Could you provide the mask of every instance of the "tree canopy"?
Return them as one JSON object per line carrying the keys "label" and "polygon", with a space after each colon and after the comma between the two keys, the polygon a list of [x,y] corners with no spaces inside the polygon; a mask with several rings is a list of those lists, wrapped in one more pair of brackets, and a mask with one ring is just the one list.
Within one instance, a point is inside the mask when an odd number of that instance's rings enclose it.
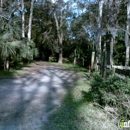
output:
{"label": "tree canopy", "polygon": [[[13,1],[1,0],[0,7],[0,20],[1,24],[0,29],[0,49],[1,61],[5,64],[9,63],[18,59],[21,61],[29,61],[34,59],[45,60],[49,60],[49,57],[54,57],[61,64],[64,58],[68,58],[70,62],[76,62],[73,64],[79,64],[91,68],[91,70],[96,69],[100,71],[104,71],[104,64],[107,59],[107,65],[124,65],[129,66],[129,9],[129,1],[113,0],[91,0],[87,1],[83,0],[69,0],[71,1],[63,0],[30,0],[32,1],[24,0],[17,0]],[[94,56],[93,66],[92,64],[92,52]],[[104,51],[107,51],[106,57]]]}

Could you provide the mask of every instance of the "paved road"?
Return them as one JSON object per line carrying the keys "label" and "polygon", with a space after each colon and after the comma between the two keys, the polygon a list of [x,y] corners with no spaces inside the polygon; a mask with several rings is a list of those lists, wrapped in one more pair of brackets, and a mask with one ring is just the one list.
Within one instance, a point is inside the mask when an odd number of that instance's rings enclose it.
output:
{"label": "paved road", "polygon": [[69,87],[73,81],[75,75],[74,73],[69,71],[62,68],[51,65],[47,66],[39,66],[37,65],[35,70],[29,70],[30,74],[24,76],[11,79],[0,79],[0,130],[39,130],[43,129],[44,130],[44,127],[49,121],[48,117],[57,111],[60,106],[62,105],[61,103],[67,93]]}

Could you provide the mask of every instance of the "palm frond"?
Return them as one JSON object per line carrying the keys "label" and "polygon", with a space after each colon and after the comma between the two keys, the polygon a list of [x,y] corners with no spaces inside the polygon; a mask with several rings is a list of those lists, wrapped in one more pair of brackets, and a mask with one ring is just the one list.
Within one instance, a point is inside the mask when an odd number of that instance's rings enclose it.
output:
{"label": "palm frond", "polygon": [[0,44],[1,56],[2,58],[6,58],[10,56],[8,55],[15,55],[16,54],[15,47],[11,46],[12,45],[8,42],[6,43],[4,43]]}

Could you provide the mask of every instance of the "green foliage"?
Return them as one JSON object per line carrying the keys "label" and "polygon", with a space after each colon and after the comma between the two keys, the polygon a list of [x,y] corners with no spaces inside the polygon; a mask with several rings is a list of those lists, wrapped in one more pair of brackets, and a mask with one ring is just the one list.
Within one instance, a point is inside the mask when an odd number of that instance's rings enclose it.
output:
{"label": "green foliage", "polygon": [[0,45],[1,57],[4,58],[10,57],[8,56],[10,55],[15,55],[16,53],[16,52],[14,47],[9,44],[11,43],[3,43],[1,44]]}
{"label": "green foliage", "polygon": [[125,119],[130,117],[130,107],[129,109],[130,103],[130,79],[128,78],[121,78],[118,76],[114,74],[109,75],[109,76],[106,80],[101,77],[98,73],[94,73],[92,77],[93,77],[92,79],[90,91],[92,98],[93,101],[97,102],[101,105],[108,105],[112,107],[116,107],[118,109],[117,111],[120,117],[126,118]]}
{"label": "green foliage", "polygon": [[126,50],[124,41],[123,37],[124,39],[124,35],[122,34],[120,34],[119,37],[116,38],[116,42],[114,46],[114,64],[117,65],[124,65],[125,63],[125,52]]}

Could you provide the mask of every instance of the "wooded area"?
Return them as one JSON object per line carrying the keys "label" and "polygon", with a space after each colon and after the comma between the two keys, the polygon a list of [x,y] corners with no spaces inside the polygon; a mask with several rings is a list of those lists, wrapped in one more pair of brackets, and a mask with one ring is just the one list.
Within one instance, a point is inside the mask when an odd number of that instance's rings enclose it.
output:
{"label": "wooded area", "polygon": [[[113,108],[114,112],[110,112],[112,116],[112,119],[129,119],[130,117],[130,45],[130,0],[0,0],[0,72],[10,72],[10,68],[16,70],[17,66],[28,64],[34,61],[40,61],[55,62],[60,63],[57,65],[61,65],[64,63],[71,63],[76,67],[78,66],[83,67],[87,70],[86,75],[86,81],[93,80],[89,83],[91,86],[88,92],[82,92],[86,101],[89,95],[93,103],[98,103],[101,108],[108,106]],[[124,76],[122,79],[122,75]]]}
{"label": "wooded area", "polygon": [[9,63],[13,66],[20,62],[28,62],[32,60],[39,60],[48,61],[50,57],[54,57],[58,63],[63,63],[63,57],[68,59],[71,63],[82,65],[86,67],[91,71],[95,70],[101,72],[105,78],[106,69],[106,65],[110,65],[111,70],[113,65],[129,66],[130,61],[129,60],[129,33],[129,23],[130,1],[114,0],[106,0],[108,1],[98,0],[100,1],[92,0],[87,1],[85,0],[67,1],[35,0],[30,1],[26,0],[15,0],[13,1],[1,0],[0,17],[1,26],[0,33],[0,48],[1,60],[0,64],[5,70],[9,70]]}

